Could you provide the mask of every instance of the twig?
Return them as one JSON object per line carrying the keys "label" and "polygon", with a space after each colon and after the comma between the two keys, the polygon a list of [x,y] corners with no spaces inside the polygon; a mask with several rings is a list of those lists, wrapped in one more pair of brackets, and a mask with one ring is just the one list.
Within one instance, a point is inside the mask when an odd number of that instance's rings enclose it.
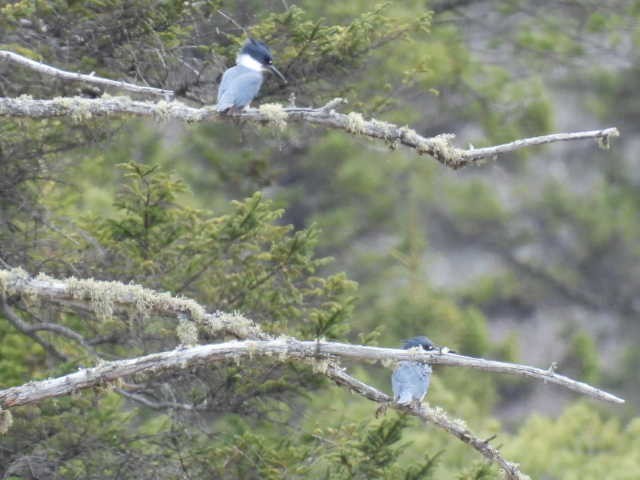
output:
{"label": "twig", "polygon": [[234,19],[229,15],[223,11],[219,9],[216,11],[222,16],[229,21],[244,33],[247,37],[251,36],[247,29],[241,25]]}
{"label": "twig", "polygon": [[70,97],[41,100],[24,97],[12,98],[0,97],[0,117],[35,118],[68,117],[76,121],[91,117],[114,117],[126,115],[143,116],[161,120],[174,119],[189,122],[216,121],[231,121],[238,118],[259,123],[273,123],[281,126],[288,121],[321,125],[357,135],[385,141],[392,149],[401,144],[414,150],[419,154],[428,154],[447,167],[457,169],[524,148],[550,143],[588,139],[595,139],[601,144],[609,145],[610,139],[620,135],[616,128],[570,133],[560,133],[523,139],[492,147],[463,149],[456,147],[451,143],[455,135],[444,134],[433,137],[424,137],[412,129],[374,119],[366,120],[357,112],[342,114],[330,108],[344,102],[336,99],[319,108],[294,107],[248,108],[236,115],[224,115],[217,113],[214,106],[193,108],[176,101],[154,103],[131,100],[127,97],[106,97],[95,99]]}
{"label": "twig", "polygon": [[0,307],[5,317],[16,329],[32,339],[43,347],[48,352],[59,360],[67,361],[68,357],[62,353],[52,344],[38,335],[34,329],[27,322],[23,321],[20,317],[7,303],[0,291]]}
{"label": "twig", "polygon": [[20,65],[53,77],[71,81],[77,81],[112,87],[137,93],[159,95],[169,99],[174,98],[174,91],[138,85],[125,82],[89,75],[62,70],[43,63],[35,61],[13,52],[0,50],[0,59]]}
{"label": "twig", "polygon": [[171,409],[191,411],[202,410],[206,407],[206,403],[197,405],[175,402],[163,402],[150,399],[146,396],[128,391],[120,388],[116,388],[115,392],[127,398],[150,408],[157,410]]}

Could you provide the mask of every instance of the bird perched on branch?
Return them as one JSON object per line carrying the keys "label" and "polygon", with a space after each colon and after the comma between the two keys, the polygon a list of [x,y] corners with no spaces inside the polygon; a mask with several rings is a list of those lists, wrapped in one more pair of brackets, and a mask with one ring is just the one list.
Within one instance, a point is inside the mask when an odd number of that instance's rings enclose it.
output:
{"label": "bird perched on branch", "polygon": [[[420,403],[426,394],[429,386],[432,369],[430,365],[424,363],[409,361],[400,361],[391,378],[394,402],[403,405],[408,405],[415,402]],[[404,349],[419,348],[425,351],[431,351],[437,348],[426,336],[417,336],[406,341],[403,347]]]}
{"label": "bird perched on branch", "polygon": [[286,83],[286,79],[273,64],[272,54],[266,43],[250,38],[241,49],[236,59],[236,65],[228,69],[224,72],[218,92],[216,111],[221,112],[237,112],[248,106],[258,93],[262,84],[264,71],[271,71]]}

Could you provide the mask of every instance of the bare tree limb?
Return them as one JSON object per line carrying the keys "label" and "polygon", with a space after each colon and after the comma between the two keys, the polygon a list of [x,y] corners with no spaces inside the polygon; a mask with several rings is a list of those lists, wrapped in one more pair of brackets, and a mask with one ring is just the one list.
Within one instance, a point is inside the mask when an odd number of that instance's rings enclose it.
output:
{"label": "bare tree limb", "polygon": [[[189,299],[172,297],[167,293],[160,294],[136,285],[126,285],[116,282],[71,279],[62,281],[41,275],[35,279],[19,269],[9,270],[0,270],[0,290],[6,295],[27,295],[60,304],[67,302],[84,303],[87,309],[94,308],[99,316],[108,311],[113,312],[116,305],[177,317],[186,317],[208,328],[231,333],[238,338],[254,338],[266,341],[262,342],[212,345],[212,361],[231,355],[282,355],[295,358],[343,358],[372,361],[411,360],[433,364],[463,367],[498,373],[506,373],[540,379],[547,383],[554,383],[592,398],[615,403],[624,403],[623,399],[586,384],[556,373],[550,369],[546,370],[529,366],[470,357],[449,353],[419,352],[328,342],[307,342],[290,339],[285,344],[268,336],[254,323],[242,316],[222,313],[207,314],[202,306]],[[223,348],[224,355],[215,348]],[[120,377],[130,373],[123,373]]]}
{"label": "bare tree limb", "polygon": [[423,405],[400,405],[392,401],[391,397],[369,385],[356,379],[340,369],[330,365],[325,374],[339,385],[347,388],[370,400],[420,418],[425,422],[433,424],[449,433],[476,450],[486,458],[498,464],[504,471],[508,480],[524,480],[530,478],[521,472],[518,465],[508,461],[502,457],[498,449],[491,446],[488,440],[482,440],[473,434],[461,420],[449,418],[441,408],[433,408]]}
{"label": "bare tree limb", "polygon": [[[266,341],[233,342],[211,345],[203,345],[129,359],[102,363],[92,368],[83,369],[61,377],[34,382],[0,391],[0,403],[3,408],[32,404],[47,399],[69,394],[78,390],[107,385],[130,375],[156,372],[171,369],[185,369],[193,366],[232,359],[236,361],[242,356],[265,355],[283,361],[295,359],[316,359],[324,356],[326,346],[339,345],[341,349],[348,347],[358,350],[366,347],[298,341],[291,339],[277,339]],[[432,409],[419,405],[403,406],[392,403],[389,396],[354,378],[332,363],[318,366],[317,370],[341,385],[375,402],[387,404],[391,407],[419,417],[443,429],[474,448],[487,458],[498,463],[505,471],[510,479],[524,479],[517,466],[501,457],[498,450],[474,436],[461,421],[451,421],[441,409]],[[198,408],[179,404],[161,405],[142,396],[117,389],[123,395],[153,408],[181,408],[189,410]],[[380,351],[384,350],[390,353],[386,358],[419,358],[423,356],[403,350],[374,349]]]}
{"label": "bare tree limb", "polygon": [[[133,374],[150,374],[167,369],[184,369],[194,365],[261,355],[282,361],[296,360],[312,364],[316,372],[323,374],[338,384],[371,400],[418,417],[437,426],[472,447],[489,460],[498,464],[505,472],[508,480],[524,480],[529,478],[519,470],[518,465],[504,459],[498,450],[469,431],[462,421],[448,418],[442,409],[416,405],[402,406],[392,403],[389,396],[347,374],[336,362],[336,358],[345,358],[384,361],[409,359],[438,364],[468,366],[478,361],[475,367],[492,371],[509,371],[519,366],[443,353],[427,353],[313,341],[303,342],[288,338],[273,339],[254,324],[246,324],[244,317],[231,315],[225,317],[219,313],[202,315],[185,299],[155,293],[135,285],[121,285],[116,288],[117,282],[102,282],[72,279],[63,282],[42,275],[33,279],[22,270],[0,270],[0,289],[7,296],[29,295],[61,306],[70,301],[84,305],[87,310],[109,303],[123,307],[128,302],[130,308],[139,308],[142,297],[153,312],[181,319],[188,317],[199,323],[209,315],[220,329],[231,328],[225,322],[233,318],[240,319],[241,327],[232,328],[236,335],[255,339],[249,341],[197,346],[112,362],[101,362],[96,367],[82,370],[59,378],[35,382],[0,391],[0,405],[5,408],[22,405],[100,385],[122,385],[122,379]],[[187,410],[199,410],[204,405],[188,405],[169,402],[157,402],[144,396],[116,387],[118,393],[151,408],[177,408]],[[552,371],[533,370],[535,374],[523,373],[528,376],[541,376],[545,379],[560,378],[557,382],[563,384],[565,377],[556,376]],[[600,392],[596,397],[618,402],[622,400],[585,385],[589,392]],[[533,367],[524,367],[527,372]]]}
{"label": "bare tree limb", "polygon": [[152,409],[159,410],[170,409],[191,411],[202,410],[206,407],[206,400],[203,404],[197,405],[175,402],[166,402],[153,400],[141,394],[131,392],[121,388],[116,388],[115,391],[124,397],[134,401]]}
{"label": "bare tree limb", "polygon": [[513,374],[531,377],[554,383],[588,396],[601,400],[616,403],[624,403],[623,399],[585,384],[555,373],[552,369],[544,370],[528,366],[487,360],[449,353],[431,352],[421,352],[329,342],[303,341],[288,338],[271,340],[234,342],[204,345],[153,354],[141,357],[109,362],[62,377],[11,388],[0,391],[0,401],[6,406],[24,405],[52,397],[64,395],[78,389],[88,388],[135,374],[178,368],[182,369],[188,366],[256,356],[275,357],[282,361],[294,359],[315,359],[319,362],[340,359],[388,362],[393,361],[418,361],[438,365],[458,366],[492,372]]}
{"label": "bare tree limb", "polygon": [[16,329],[32,339],[39,344],[50,354],[59,360],[65,361],[69,358],[62,353],[52,344],[38,335],[36,330],[31,327],[28,323],[21,319],[19,315],[7,304],[5,297],[0,293],[0,305],[4,316]]}
{"label": "bare tree limb", "polygon": [[137,85],[96,76],[92,74],[87,75],[63,70],[33,60],[13,52],[0,50],[0,59],[22,66],[46,75],[65,80],[96,84],[108,87],[112,87],[137,93],[159,95],[169,99],[174,97],[174,91],[144,86]]}
{"label": "bare tree limb", "polygon": [[0,270],[0,292],[6,295],[33,296],[56,305],[89,311],[99,316],[108,317],[114,314],[135,311],[142,317],[151,314],[180,318],[187,318],[205,327],[209,330],[242,338],[268,339],[269,337],[252,321],[238,314],[227,314],[223,312],[207,313],[203,307],[193,300],[179,297],[174,297],[166,292],[161,293],[135,285],[126,285],[118,282],[100,281],[89,279],[82,280],[73,278],[62,281],[43,275],[32,277],[19,268],[10,270]]}
{"label": "bare tree limb", "polygon": [[569,133],[560,133],[517,140],[509,143],[490,147],[461,149],[451,143],[455,135],[443,134],[433,137],[424,137],[412,129],[374,119],[366,120],[360,113],[354,112],[347,114],[338,113],[332,107],[344,102],[336,98],[320,108],[290,107],[285,108],[277,104],[262,104],[259,109],[249,108],[236,115],[226,115],[218,113],[213,106],[193,108],[176,101],[152,103],[132,100],[127,97],[104,97],[97,99],[69,97],[40,100],[22,96],[15,98],[0,97],[0,116],[35,118],[69,117],[77,121],[93,117],[118,117],[129,115],[194,122],[210,121],[236,118],[259,123],[271,123],[280,128],[284,127],[288,121],[320,125],[349,132],[353,134],[385,141],[392,148],[401,145],[414,149],[419,154],[428,154],[447,167],[457,169],[527,147],[557,142],[594,139],[602,146],[608,146],[611,138],[619,136],[617,128]]}

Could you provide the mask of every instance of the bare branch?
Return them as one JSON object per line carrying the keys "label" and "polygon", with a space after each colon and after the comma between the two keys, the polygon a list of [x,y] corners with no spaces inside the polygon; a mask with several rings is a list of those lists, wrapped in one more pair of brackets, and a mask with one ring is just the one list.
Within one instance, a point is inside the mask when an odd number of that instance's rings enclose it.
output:
{"label": "bare branch", "polygon": [[247,37],[251,37],[250,33],[246,28],[241,25],[234,19],[228,14],[223,11],[219,9],[218,8],[217,12],[226,19],[243,32]]}
{"label": "bare branch", "polygon": [[220,312],[207,313],[203,307],[193,300],[185,298],[175,297],[166,292],[160,293],[135,285],[126,285],[118,282],[100,281],[89,279],[84,280],[72,278],[62,281],[43,275],[32,277],[19,268],[10,270],[0,270],[0,294],[26,296],[33,295],[44,301],[60,306],[92,312],[99,316],[107,317],[114,314],[136,311],[142,316],[154,314],[176,318],[187,318],[206,327],[211,332],[217,332],[240,338],[248,338],[265,339],[270,338],[253,322],[240,315]]}
{"label": "bare branch", "polygon": [[8,305],[4,296],[0,293],[0,306],[5,317],[16,329],[32,339],[39,344],[49,353],[58,359],[64,361],[68,360],[68,357],[62,353],[52,344],[36,333],[36,330],[31,327],[28,323],[21,319],[19,315]]}
{"label": "bare branch", "polygon": [[461,420],[449,418],[441,408],[433,408],[423,405],[411,405],[405,406],[392,402],[391,397],[369,385],[349,375],[341,369],[331,365],[327,369],[326,375],[338,384],[351,390],[372,401],[383,404],[383,408],[388,407],[416,416],[428,423],[432,423],[472,447],[488,459],[498,464],[504,471],[508,480],[524,480],[530,478],[521,472],[518,465],[508,461],[502,457],[498,449],[491,446],[488,440],[482,440],[473,434]]}
{"label": "bare branch", "polygon": [[[285,344],[268,336],[254,323],[242,316],[222,313],[206,314],[204,308],[191,299],[175,298],[166,293],[161,294],[137,285],[126,285],[116,282],[71,279],[62,281],[41,275],[36,278],[30,277],[23,270],[11,270],[0,270],[0,287],[6,295],[28,295],[59,304],[70,302],[84,305],[86,309],[95,308],[114,311],[115,306],[142,309],[146,311],[180,318],[186,317],[209,328],[229,332],[240,338],[253,338],[271,341],[245,343],[233,343],[207,346],[213,348],[211,361],[230,355],[284,355],[288,358],[343,358],[372,361],[408,360],[421,361],[431,364],[463,367],[498,373],[506,373],[540,379],[547,383],[554,383],[587,396],[614,403],[625,403],[621,398],[554,372],[530,366],[463,356],[451,353],[433,352],[420,352],[328,342],[300,341],[291,339]],[[228,353],[222,354],[214,348],[221,348]]]}
{"label": "bare branch", "polygon": [[[257,340],[182,348],[132,359],[100,363],[96,367],[82,370],[59,378],[35,382],[0,391],[0,406],[10,407],[32,403],[48,398],[64,395],[78,390],[111,383],[122,384],[123,377],[143,373],[150,374],[167,369],[183,369],[200,364],[261,355],[282,361],[300,361],[312,364],[316,372],[323,374],[337,383],[371,400],[413,415],[437,426],[472,447],[485,457],[501,466],[510,480],[523,480],[527,478],[516,465],[503,458],[498,450],[469,431],[462,421],[449,419],[442,409],[418,405],[402,406],[392,403],[389,396],[347,374],[336,362],[337,357],[384,361],[409,359],[441,364],[470,366],[476,362],[475,367],[492,371],[509,371],[519,366],[443,353],[420,353],[411,351],[312,341],[304,342],[289,338],[274,339],[263,332],[257,325],[240,322],[243,326],[232,328],[235,334]],[[92,280],[75,280],[60,281],[41,275],[37,278],[29,277],[23,270],[0,270],[0,288],[6,296],[27,295],[61,305],[72,302],[89,310],[98,303],[102,305],[106,302],[123,307],[128,303],[130,308],[138,308],[143,297],[149,302],[148,307],[156,313],[199,321],[210,316],[222,328],[231,328],[224,322],[234,318],[245,318],[215,314],[199,314],[189,299],[177,299],[164,294],[158,294],[134,285],[121,285],[115,289],[116,282],[99,282]],[[204,405],[187,405],[170,402],[159,402],[129,391],[116,388],[119,394],[152,408],[175,408],[187,410],[199,410]],[[556,377],[553,372],[524,367],[526,372],[535,371],[534,377],[541,373],[546,380]],[[604,395],[605,400],[623,401],[587,386],[583,386]],[[110,295],[107,301],[103,295]]]}
{"label": "bare branch", "polygon": [[234,342],[204,345],[153,354],[141,357],[104,363],[93,368],[81,370],[66,376],[28,384],[0,391],[0,400],[6,407],[33,403],[47,398],[65,395],[75,390],[93,387],[102,383],[113,381],[130,375],[172,369],[183,369],[189,366],[257,356],[275,357],[282,361],[306,359],[315,359],[319,362],[341,358],[382,362],[410,360],[440,365],[459,366],[492,372],[516,374],[541,379],[547,382],[554,383],[594,398],[615,403],[624,403],[623,399],[551,371],[528,366],[462,356],[457,354],[433,352],[421,352],[329,342],[303,341],[288,338],[271,340]]}
{"label": "bare branch", "polygon": [[444,134],[433,137],[424,137],[412,129],[374,119],[366,120],[360,113],[354,112],[347,114],[338,113],[332,107],[344,102],[338,98],[319,108],[288,107],[272,104],[262,105],[259,109],[249,108],[236,115],[226,115],[217,113],[214,106],[193,108],[176,101],[152,103],[132,100],[127,97],[105,97],[97,99],[70,97],[39,100],[28,97],[8,98],[0,97],[0,116],[37,118],[69,117],[77,121],[94,116],[105,117],[119,117],[125,115],[143,116],[158,119],[174,119],[188,122],[219,121],[237,118],[258,123],[270,123],[282,127],[288,121],[320,125],[349,132],[353,134],[385,141],[392,148],[403,145],[415,150],[419,154],[428,154],[445,166],[457,169],[524,148],[550,143],[588,139],[595,139],[603,146],[608,146],[611,138],[619,136],[617,128],[571,133],[560,133],[517,140],[513,142],[492,147],[463,149],[453,146],[453,134]]}
{"label": "bare branch", "polygon": [[206,408],[206,401],[199,405],[174,402],[165,402],[153,400],[143,395],[131,392],[120,388],[116,388],[115,391],[124,397],[134,401],[152,409],[159,410],[170,409],[191,411],[202,410]]}
{"label": "bare branch", "polygon": [[62,70],[9,51],[0,50],[0,59],[23,66],[46,75],[65,80],[73,81],[77,81],[105,86],[138,93],[164,96],[165,98],[170,99],[174,97],[174,91],[144,86],[137,85],[96,76],[92,74],[88,75]]}

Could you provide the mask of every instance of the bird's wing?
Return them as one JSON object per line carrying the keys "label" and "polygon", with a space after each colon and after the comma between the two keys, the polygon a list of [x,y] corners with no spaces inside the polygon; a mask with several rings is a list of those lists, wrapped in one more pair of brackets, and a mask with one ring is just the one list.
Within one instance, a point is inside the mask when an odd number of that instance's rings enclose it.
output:
{"label": "bird's wing", "polygon": [[224,73],[222,79],[218,92],[217,110],[224,110],[235,106],[241,108],[249,104],[256,96],[261,86],[263,78],[261,73],[248,69],[237,66],[229,69]]}
{"label": "bird's wing", "polygon": [[217,102],[220,103],[221,98],[224,97],[225,93],[228,89],[229,83],[229,79],[234,73],[229,73],[237,67],[233,67],[228,69],[223,73],[220,85],[218,86]]}
{"label": "bird's wing", "polygon": [[431,366],[415,362],[401,362],[392,374],[392,387],[395,399],[401,399],[406,398],[408,394],[411,398],[422,399],[426,393],[429,385],[431,370]]}

